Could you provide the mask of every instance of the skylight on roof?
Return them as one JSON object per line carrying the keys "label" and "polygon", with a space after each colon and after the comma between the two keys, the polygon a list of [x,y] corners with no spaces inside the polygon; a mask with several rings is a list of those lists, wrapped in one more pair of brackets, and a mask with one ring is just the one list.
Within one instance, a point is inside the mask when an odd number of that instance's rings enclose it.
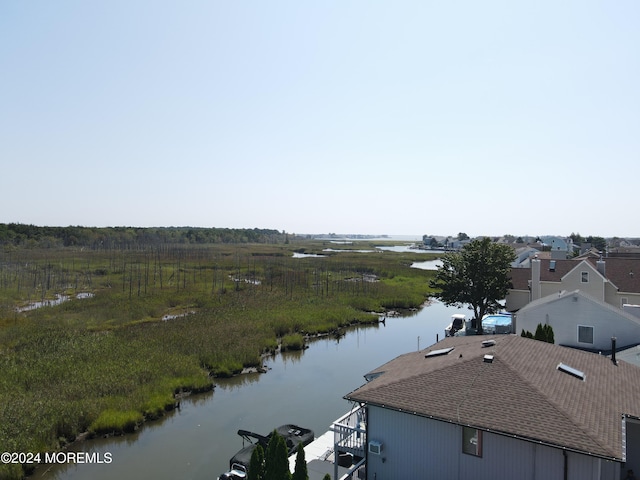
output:
{"label": "skylight on roof", "polygon": [[431,351],[425,355],[425,358],[433,357],[437,356],[446,355],[450,353],[450,352],[454,350],[454,347],[449,347],[451,348],[448,348],[436,350]]}
{"label": "skylight on roof", "polygon": [[585,373],[581,371],[562,363],[558,363],[557,369],[561,371],[577,378],[583,381],[585,381],[586,377]]}

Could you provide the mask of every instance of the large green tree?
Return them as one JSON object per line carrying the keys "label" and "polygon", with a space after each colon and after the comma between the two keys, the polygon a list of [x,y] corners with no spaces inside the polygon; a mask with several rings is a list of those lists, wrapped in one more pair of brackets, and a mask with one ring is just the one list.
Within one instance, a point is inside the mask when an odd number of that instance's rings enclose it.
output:
{"label": "large green tree", "polygon": [[482,334],[481,320],[484,315],[498,311],[501,307],[499,301],[504,299],[511,284],[510,279],[511,264],[515,258],[515,253],[509,245],[494,243],[488,238],[475,240],[464,246],[461,251],[447,254],[442,258],[442,265],[438,268],[434,277],[430,283],[431,287],[437,289],[436,295],[445,305],[461,307],[467,304],[469,309],[473,310],[478,333]]}

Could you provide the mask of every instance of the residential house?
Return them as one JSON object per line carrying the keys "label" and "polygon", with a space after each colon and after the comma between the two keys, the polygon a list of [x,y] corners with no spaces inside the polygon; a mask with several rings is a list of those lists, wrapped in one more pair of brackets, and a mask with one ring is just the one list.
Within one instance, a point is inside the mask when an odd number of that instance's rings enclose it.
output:
{"label": "residential house", "polygon": [[576,290],[572,292],[562,291],[555,295],[545,296],[526,305],[513,316],[514,332],[519,333],[523,330],[534,333],[539,324],[552,326],[555,343],[560,345],[591,350],[608,352],[611,348],[611,338],[616,337],[619,341],[616,346],[623,348],[640,344],[640,318],[627,311],[613,306],[588,294],[581,290]]}
{"label": "residential house", "polygon": [[640,368],[621,361],[615,362],[604,356],[512,335],[449,337],[427,349],[399,356],[366,375],[369,382],[344,397],[365,411],[360,416],[366,419],[366,478],[370,480],[420,479],[424,478],[490,480],[501,478],[528,480],[619,480],[628,467],[640,472]]}
{"label": "residential house", "polygon": [[570,257],[573,252],[573,243],[568,243],[565,239],[555,236],[545,236],[540,238],[540,242],[543,247],[544,248],[549,250],[551,254],[551,258],[558,259],[566,259]]}
{"label": "residential house", "polygon": [[544,254],[542,251],[536,248],[529,245],[521,246],[514,248],[515,255],[515,259],[511,265],[514,268],[523,268],[530,267],[530,262],[532,258],[536,257],[540,257]]}
{"label": "residential house", "polygon": [[529,268],[512,268],[511,273],[512,287],[506,296],[506,309],[513,312],[519,310],[528,303],[549,295],[558,295],[558,292],[580,290],[597,299],[619,308],[626,304],[640,304],[640,259],[632,258],[596,258],[589,256],[574,260],[556,260],[549,258],[533,258]]}

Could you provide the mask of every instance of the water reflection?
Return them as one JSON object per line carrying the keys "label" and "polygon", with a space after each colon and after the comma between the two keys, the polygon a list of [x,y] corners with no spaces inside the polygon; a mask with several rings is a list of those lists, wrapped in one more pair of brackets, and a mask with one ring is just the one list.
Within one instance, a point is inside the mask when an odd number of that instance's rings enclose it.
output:
{"label": "water reflection", "polygon": [[407,245],[385,246],[377,246],[376,248],[380,250],[387,251],[406,253],[428,253],[435,254],[433,253],[441,254],[444,252],[441,250],[429,250],[420,248],[415,244],[405,244]]}
{"label": "water reflection", "polygon": [[262,374],[258,373],[246,373],[248,374],[239,375],[228,378],[220,378],[216,379],[216,389],[227,390],[232,391],[236,389],[240,388],[259,381]]}
{"label": "water reflection", "polygon": [[439,268],[438,267],[442,266],[442,260],[440,259],[435,259],[437,260],[432,260],[412,263],[411,268],[416,268],[426,270],[436,270]]}
{"label": "water reflection", "polygon": [[[16,308],[16,311],[20,313],[26,312],[38,309],[43,307],[56,306],[61,304],[72,299],[72,297],[68,295],[56,294],[55,299],[47,299],[39,301],[32,302],[24,306]],[[81,299],[92,298],[95,294],[88,292],[82,292],[75,295],[75,299]]]}

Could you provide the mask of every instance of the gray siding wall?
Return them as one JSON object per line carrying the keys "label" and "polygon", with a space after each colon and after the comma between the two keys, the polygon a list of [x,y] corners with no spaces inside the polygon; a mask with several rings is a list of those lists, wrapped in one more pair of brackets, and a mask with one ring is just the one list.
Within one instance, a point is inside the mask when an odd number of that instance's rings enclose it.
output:
{"label": "gray siding wall", "polygon": [[530,291],[514,290],[510,290],[507,295],[505,302],[505,309],[508,311],[514,311],[518,310],[526,305],[530,302]]}
{"label": "gray siding wall", "polygon": [[[483,454],[481,458],[462,453],[462,426],[434,420],[407,413],[403,413],[378,407],[369,406],[368,419],[368,439],[383,442],[382,455],[368,454],[367,471],[367,480],[432,479],[444,480],[452,479],[494,480],[498,478],[526,480],[562,480],[564,476],[564,458],[562,450],[494,434],[483,432]],[[568,453],[568,480],[619,480],[619,465],[614,462],[608,462],[575,453]]]}

